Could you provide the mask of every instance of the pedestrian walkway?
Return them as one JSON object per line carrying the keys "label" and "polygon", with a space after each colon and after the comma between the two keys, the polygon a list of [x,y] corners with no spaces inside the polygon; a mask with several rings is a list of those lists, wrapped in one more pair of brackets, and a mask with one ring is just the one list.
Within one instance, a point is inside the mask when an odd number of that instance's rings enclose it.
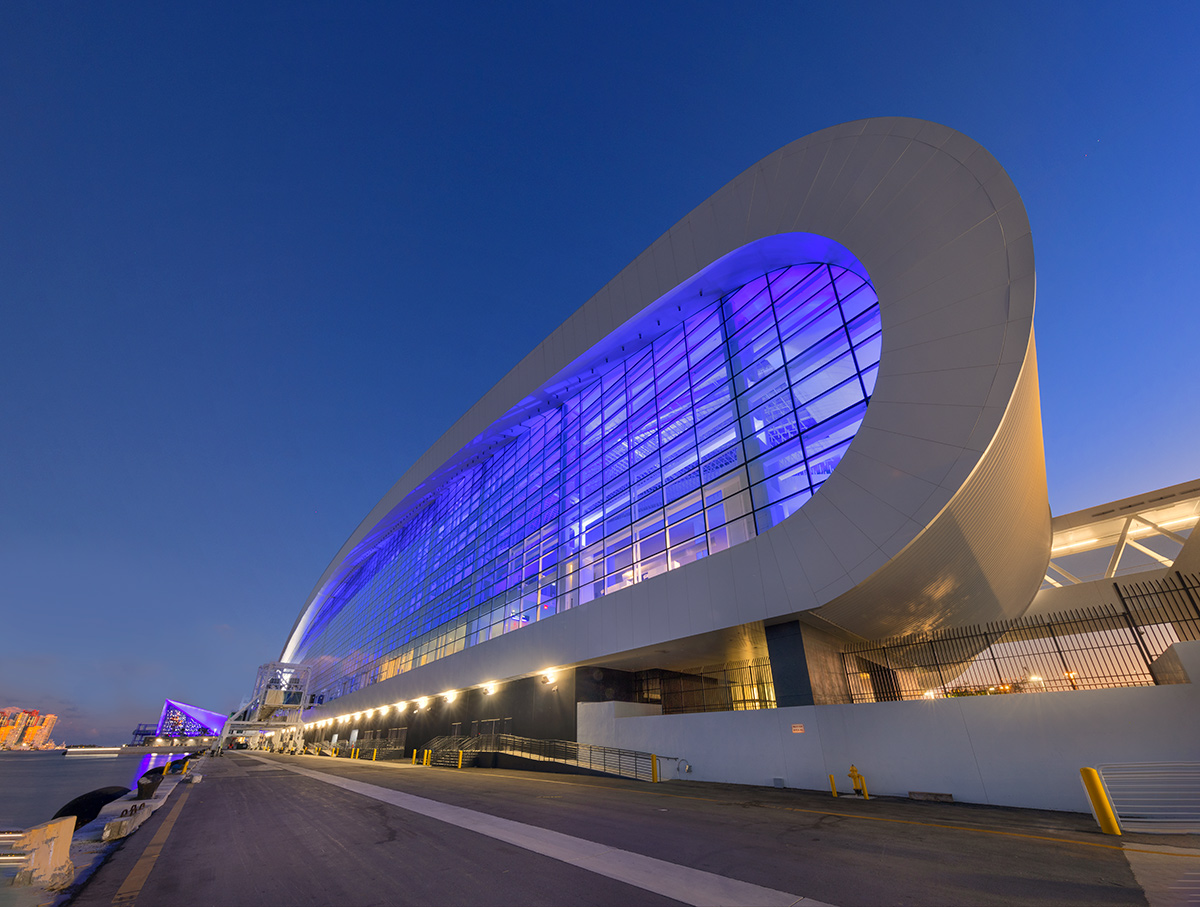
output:
{"label": "pedestrian walkway", "polygon": [[408,904],[865,904],[869,903],[1144,905],[1153,887],[1131,870],[1124,849],[1161,861],[1181,878],[1200,867],[1200,852],[1194,839],[1102,836],[1089,816],[894,800],[850,800],[809,792],[678,782],[663,784],[483,769],[458,770],[313,757],[231,754],[200,766],[205,781],[155,816],[100,870],[74,903],[84,907],[173,903]]}

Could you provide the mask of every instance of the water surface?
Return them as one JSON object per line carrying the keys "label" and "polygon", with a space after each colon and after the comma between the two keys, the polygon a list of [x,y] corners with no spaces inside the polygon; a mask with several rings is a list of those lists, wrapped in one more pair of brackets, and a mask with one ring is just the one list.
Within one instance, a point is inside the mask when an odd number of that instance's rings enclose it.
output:
{"label": "water surface", "polygon": [[181,754],[155,756],[141,753],[119,755],[114,757],[82,756],[64,756],[61,751],[23,752],[0,751],[0,831],[21,830],[50,820],[59,809],[75,797],[96,789],[109,786],[136,787],[136,779],[147,770],[171,760],[183,758]]}

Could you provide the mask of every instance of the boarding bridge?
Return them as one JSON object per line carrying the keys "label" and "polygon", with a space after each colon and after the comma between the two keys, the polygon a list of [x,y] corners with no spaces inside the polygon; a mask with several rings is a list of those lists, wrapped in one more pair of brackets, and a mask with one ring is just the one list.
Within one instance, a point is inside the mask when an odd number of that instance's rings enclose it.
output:
{"label": "boarding bridge", "polygon": [[241,736],[256,737],[260,748],[270,747],[276,750],[294,748],[298,751],[303,747],[303,730],[302,713],[308,702],[308,691],[311,675],[311,667],[307,665],[281,662],[272,662],[259,666],[254,691],[247,705],[233,716],[226,725],[223,744]]}

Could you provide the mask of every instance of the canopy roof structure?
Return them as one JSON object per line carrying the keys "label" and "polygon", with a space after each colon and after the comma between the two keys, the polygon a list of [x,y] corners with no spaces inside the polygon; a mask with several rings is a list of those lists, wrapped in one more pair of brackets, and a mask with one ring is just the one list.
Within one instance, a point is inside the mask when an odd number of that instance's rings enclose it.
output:
{"label": "canopy roof structure", "polygon": [[178,701],[166,699],[156,729],[156,736],[162,737],[199,736],[216,736],[221,733],[227,720],[225,715]]}

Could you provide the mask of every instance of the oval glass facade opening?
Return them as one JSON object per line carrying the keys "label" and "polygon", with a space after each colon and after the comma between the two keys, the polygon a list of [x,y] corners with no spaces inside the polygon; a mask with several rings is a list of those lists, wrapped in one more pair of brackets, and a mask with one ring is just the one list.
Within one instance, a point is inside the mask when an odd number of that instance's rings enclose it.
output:
{"label": "oval glass facade opening", "polygon": [[311,691],[328,700],[719,552],[768,530],[802,507],[836,468],[860,425],[876,381],[881,345],[880,307],[868,276],[822,261],[771,269],[719,297],[690,304],[682,322],[659,328],[650,307],[631,324],[648,339],[637,351],[580,376],[557,406],[522,421],[512,441],[447,478],[335,586],[303,629],[293,660],[316,664]]}

